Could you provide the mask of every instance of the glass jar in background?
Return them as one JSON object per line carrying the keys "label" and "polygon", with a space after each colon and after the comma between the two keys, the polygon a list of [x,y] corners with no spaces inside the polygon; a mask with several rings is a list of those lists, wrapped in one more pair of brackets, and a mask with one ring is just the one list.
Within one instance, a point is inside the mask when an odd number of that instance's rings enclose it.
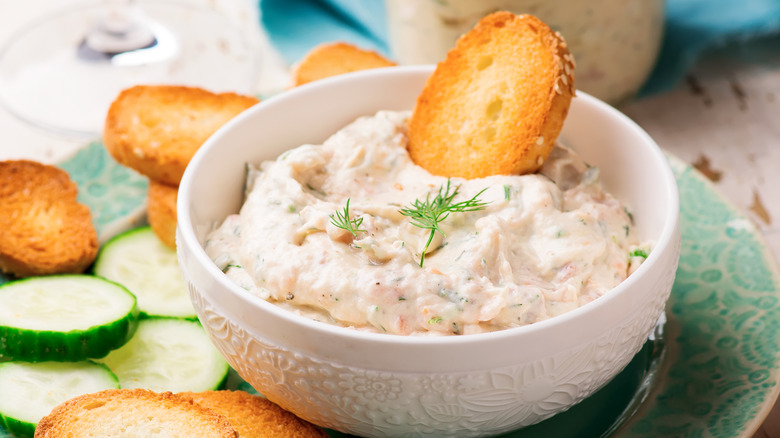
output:
{"label": "glass jar in background", "polygon": [[454,45],[458,37],[472,28],[481,17],[499,10],[535,15],[563,35],[576,60],[575,81],[577,88],[614,105],[631,98],[647,79],[657,57],[663,32],[664,0],[386,0],[390,43],[394,58],[401,64],[426,64],[440,62]]}

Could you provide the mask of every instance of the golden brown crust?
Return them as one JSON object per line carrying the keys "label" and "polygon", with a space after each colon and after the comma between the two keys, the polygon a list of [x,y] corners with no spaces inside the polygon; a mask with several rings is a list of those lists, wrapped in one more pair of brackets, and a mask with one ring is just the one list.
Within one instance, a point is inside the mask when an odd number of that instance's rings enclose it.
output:
{"label": "golden brown crust", "polygon": [[98,247],[97,236],[88,207],[77,202],[77,186],[65,171],[53,166],[26,160],[0,161],[0,270],[20,277],[51,274],[83,272],[95,259]]}
{"label": "golden brown crust", "polygon": [[326,433],[321,429],[299,418],[270,401],[262,397],[253,395],[243,391],[238,391],[222,390],[224,391],[186,392],[177,394],[185,397],[226,417],[242,438],[262,437],[267,438],[310,437],[327,437]]}
{"label": "golden brown crust", "polygon": [[146,437],[150,436],[218,438],[235,438],[239,436],[225,417],[215,412],[169,392],[157,393],[142,389],[110,389],[73,398],[57,406],[39,422],[35,432],[35,438],[50,438],[99,436]]}
{"label": "golden brown crust", "polygon": [[121,92],[109,108],[104,131],[104,144],[112,156],[120,163],[136,170],[154,180],[171,185],[178,185],[184,171],[191,158],[204,141],[220,127],[235,116],[258,102],[257,98],[230,93],[216,94],[199,88],[176,86],[135,86]]}
{"label": "golden brown crust", "polygon": [[334,42],[319,45],[310,51],[293,67],[292,74],[293,86],[297,86],[317,80],[345,73],[368,69],[393,66],[398,65],[374,51],[362,49],[350,44],[341,42]]}
{"label": "golden brown crust", "polygon": [[413,161],[433,174],[469,178],[475,178],[498,174],[518,174],[534,172],[543,164],[560,132],[574,92],[573,59],[563,39],[539,19],[530,15],[517,15],[507,12],[496,12],[484,18],[469,32],[463,35],[430,77],[418,98],[409,123],[409,151]]}
{"label": "golden brown crust", "polygon": [[167,246],[176,250],[175,238],[177,219],[176,201],[177,199],[178,187],[160,183],[151,179],[148,188],[148,193],[147,218],[152,229],[159,239]]}

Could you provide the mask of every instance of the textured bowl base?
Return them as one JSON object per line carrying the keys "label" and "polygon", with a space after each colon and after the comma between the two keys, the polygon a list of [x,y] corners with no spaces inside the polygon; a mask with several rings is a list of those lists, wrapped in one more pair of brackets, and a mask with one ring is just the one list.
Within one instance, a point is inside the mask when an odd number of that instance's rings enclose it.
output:
{"label": "textured bowl base", "polygon": [[[592,437],[603,437],[609,435],[632,417],[638,405],[644,400],[655,379],[657,370],[665,349],[663,336],[655,336],[646,342],[640,351],[632,360],[627,367],[603,388],[567,411],[554,416],[535,425],[502,435],[501,438],[517,438],[556,437],[561,438],[585,436]],[[235,371],[231,370],[226,385],[229,389],[237,389],[259,394],[256,390],[239,376]],[[327,429],[329,436],[336,438],[355,438],[355,436]],[[655,330],[658,335],[662,334],[663,324],[661,321]]]}

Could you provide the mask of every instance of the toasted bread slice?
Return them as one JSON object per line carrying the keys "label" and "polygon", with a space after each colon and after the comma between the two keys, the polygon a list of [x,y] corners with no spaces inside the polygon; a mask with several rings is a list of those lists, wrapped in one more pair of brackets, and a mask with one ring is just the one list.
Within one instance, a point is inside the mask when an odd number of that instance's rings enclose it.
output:
{"label": "toasted bread slice", "polygon": [[81,273],[95,260],[98,248],[97,234],[92,222],[89,208],[77,201],[77,186],[65,171],[56,167],[26,160],[0,161],[0,270],[20,277],[66,273]]}
{"label": "toasted bread slice", "polygon": [[177,394],[189,399],[226,417],[242,438],[255,438],[320,437],[324,438],[328,436],[323,430],[299,418],[270,401],[262,397],[239,391],[221,390],[223,391],[187,392]]}
{"label": "toasted bread slice", "polygon": [[176,203],[178,191],[178,187],[160,183],[151,179],[148,188],[148,193],[147,218],[152,229],[159,239],[167,246],[173,249],[176,249],[175,238],[177,219]]}
{"label": "toasted bread slice", "polygon": [[315,47],[304,56],[292,69],[292,76],[293,86],[298,86],[324,78],[355,71],[383,67],[396,66],[395,62],[387,59],[375,51],[365,50],[344,42],[334,42],[319,45]]}
{"label": "toasted bread slice", "polygon": [[234,438],[239,436],[225,417],[195,403],[188,399],[177,396],[169,392],[157,393],[142,389],[112,389],[75,397],[57,406],[38,423],[34,437],[39,438],[84,437],[161,438]]}
{"label": "toasted bread slice", "polygon": [[480,20],[473,30],[463,35],[430,77],[418,98],[409,123],[409,153],[414,162],[435,175],[474,178],[497,174],[520,174],[533,172],[540,168],[558,137],[574,93],[573,58],[562,38],[536,17],[529,15],[517,15],[507,12],[496,12]]}
{"label": "toasted bread slice", "polygon": [[198,88],[176,86],[135,86],[121,92],[109,109],[105,125],[103,141],[108,151],[119,163],[134,169],[153,180],[177,186],[188,163],[201,144],[220,127],[235,116],[258,102],[257,98],[230,93],[217,94]]}

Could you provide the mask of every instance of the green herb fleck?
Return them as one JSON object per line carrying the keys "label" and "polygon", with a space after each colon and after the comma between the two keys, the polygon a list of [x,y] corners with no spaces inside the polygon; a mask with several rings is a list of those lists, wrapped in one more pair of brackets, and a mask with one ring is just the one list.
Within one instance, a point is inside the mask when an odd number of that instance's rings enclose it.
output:
{"label": "green herb fleck", "polygon": [[415,200],[411,203],[411,207],[404,208],[400,210],[401,214],[411,218],[412,225],[425,229],[431,230],[429,236],[421,255],[420,266],[423,266],[425,255],[432,241],[436,231],[439,231],[442,235],[446,236],[439,226],[452,212],[469,212],[484,209],[487,204],[476,199],[488,188],[483,189],[472,198],[468,200],[457,203],[452,202],[459,192],[460,185],[451,190],[450,180],[448,179],[446,185],[440,187],[436,196],[431,200],[430,193],[426,196],[425,201]]}
{"label": "green herb fleck", "polygon": [[328,194],[324,191],[319,189],[314,188],[311,184],[307,183],[306,186],[309,190],[318,194],[322,196],[326,196]]}
{"label": "green herb fleck", "polygon": [[291,204],[289,205],[288,206],[288,212],[293,213],[295,213],[297,211],[297,207],[295,205]]}
{"label": "green herb fleck", "polygon": [[407,299],[403,296],[402,296],[398,298],[398,301],[404,301]]}
{"label": "green herb fleck", "polygon": [[626,225],[622,228],[624,228],[626,237],[630,236],[629,235],[629,233],[630,227],[628,225]]}
{"label": "green herb fleck", "polygon": [[332,224],[337,227],[346,230],[356,237],[358,232],[367,232],[359,228],[364,218],[361,217],[353,219],[349,219],[350,216],[349,211],[349,205],[350,199],[348,198],[343,212],[337,210],[335,214],[331,214],[330,216]]}
{"label": "green herb fleck", "polygon": [[509,201],[511,197],[511,189],[510,185],[505,185],[503,186],[504,192],[504,197],[506,201]]}
{"label": "green herb fleck", "polygon": [[631,257],[639,257],[646,258],[648,257],[648,253],[645,251],[641,249],[636,249],[629,253],[630,258]]}
{"label": "green herb fleck", "polygon": [[441,323],[443,319],[439,316],[434,316],[436,317],[433,317],[428,320],[428,324],[432,324],[430,325]]}
{"label": "green herb fleck", "polygon": [[624,206],[623,208],[625,213],[628,217],[632,225],[634,223],[634,219],[632,214],[628,209],[628,208]]}

